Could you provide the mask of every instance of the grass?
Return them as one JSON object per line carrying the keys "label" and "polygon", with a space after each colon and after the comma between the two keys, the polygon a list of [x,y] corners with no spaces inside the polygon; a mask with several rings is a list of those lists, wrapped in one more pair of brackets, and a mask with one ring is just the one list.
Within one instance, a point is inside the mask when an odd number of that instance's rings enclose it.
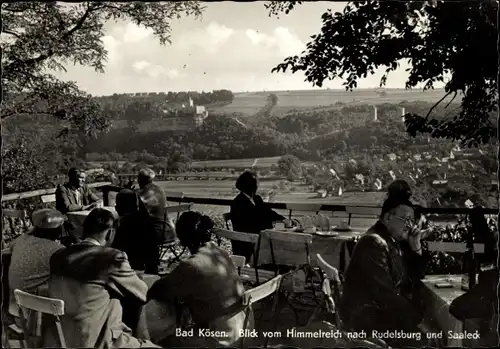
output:
{"label": "grass", "polygon": [[425,91],[417,90],[393,89],[385,89],[386,95],[381,97],[378,93],[376,89],[360,89],[349,92],[342,90],[317,90],[275,91],[236,93],[233,102],[225,106],[211,109],[209,111],[225,113],[240,113],[244,116],[251,116],[257,113],[260,109],[266,105],[268,94],[276,94],[278,98],[277,106],[273,109],[273,113],[278,114],[282,114],[294,109],[307,109],[334,105],[338,102],[351,105],[368,104],[397,103],[404,101],[423,101],[431,103],[436,102],[444,95],[444,89],[438,89]]}
{"label": "grass", "polygon": [[196,161],[192,162],[191,167],[194,168],[214,167],[227,168],[250,168],[253,166],[257,166],[260,168],[269,168],[273,165],[277,165],[280,157],[265,157],[261,158],[257,158],[241,159],[219,160]]}

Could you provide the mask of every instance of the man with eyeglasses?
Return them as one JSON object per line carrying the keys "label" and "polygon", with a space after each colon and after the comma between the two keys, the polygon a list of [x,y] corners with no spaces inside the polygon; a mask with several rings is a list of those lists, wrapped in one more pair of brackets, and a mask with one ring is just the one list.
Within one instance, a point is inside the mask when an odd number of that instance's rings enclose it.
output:
{"label": "man with eyeglasses", "polygon": [[403,181],[398,181],[390,185],[388,197],[383,205],[381,214],[379,219],[357,243],[354,249],[351,260],[346,272],[343,293],[340,306],[340,314],[348,329],[356,331],[365,330],[370,337],[376,330],[379,334],[385,332],[414,333],[413,338],[384,338],[389,345],[397,347],[412,346],[423,346],[425,337],[418,328],[422,318],[417,306],[412,300],[412,291],[416,282],[425,276],[425,259],[422,255],[422,231],[417,223],[416,211],[409,199],[411,195],[409,185]]}

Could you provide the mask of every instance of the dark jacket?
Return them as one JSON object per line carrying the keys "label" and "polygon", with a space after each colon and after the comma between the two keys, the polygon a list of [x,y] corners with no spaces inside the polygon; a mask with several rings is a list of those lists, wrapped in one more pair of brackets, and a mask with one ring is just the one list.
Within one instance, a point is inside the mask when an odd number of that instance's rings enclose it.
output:
{"label": "dark jacket", "polygon": [[62,318],[62,322],[68,347],[77,348],[99,348],[126,347],[155,346],[145,341],[137,340],[131,336],[131,330],[122,321],[122,314],[123,310],[120,301],[125,300],[139,304],[145,304],[148,287],[137,275],[130,266],[125,253],[109,247],[99,246],[84,241],[54,253],[50,261],[51,271],[51,279],[49,283],[49,293],[51,297],[63,300],[65,304],[65,314]]}
{"label": "dark jacket", "polygon": [[126,253],[130,264],[133,269],[143,271],[148,260],[148,255],[151,250],[149,247],[152,245],[157,247],[156,238],[147,228],[146,223],[149,217],[144,217],[144,214],[138,213],[121,216],[118,227],[117,226],[115,237],[111,247],[115,248]]}
{"label": "dark jacket", "polygon": [[245,194],[241,193],[231,202],[230,216],[234,231],[237,231],[257,234],[266,229],[273,229],[273,221],[283,221],[285,218],[266,206],[261,196],[255,195],[253,198],[255,206]]}
{"label": "dark jacket", "polygon": [[464,294],[453,300],[450,306],[450,313],[458,319],[464,321],[468,319],[478,319],[480,323],[480,335],[481,341],[480,346],[489,347],[494,347],[498,345],[499,339],[497,330],[498,322],[498,291],[499,273],[498,268],[494,268],[484,271],[479,274],[478,284]]}
{"label": "dark jacket", "polygon": [[[284,220],[285,218],[266,206],[263,200],[260,196],[256,195],[253,198],[255,206],[245,194],[241,193],[231,202],[230,216],[233,228],[235,231],[258,234],[263,230],[273,228],[273,222]],[[253,255],[253,248],[251,243],[249,243],[238,241],[231,241],[233,254],[244,256],[248,262]]]}
{"label": "dark jacket", "polygon": [[150,218],[151,229],[156,232],[158,243],[162,243],[165,237],[165,232],[166,226],[165,222],[166,204],[166,197],[162,189],[154,183],[150,183],[139,189],[137,191],[143,205],[139,210],[145,209]]}
{"label": "dark jacket", "polygon": [[425,275],[425,262],[423,257],[413,252],[408,248],[399,244],[391,238],[385,226],[378,221],[357,243],[345,275],[345,281],[340,304],[340,313],[344,321],[349,328],[368,331],[377,330],[402,330],[411,331],[415,330],[421,319],[421,315],[410,299],[411,293],[416,283]]}
{"label": "dark jacket", "polygon": [[78,205],[75,195],[69,183],[59,186],[56,190],[56,209],[61,212],[64,213],[83,210],[83,207],[99,200],[97,196],[87,185],[83,185],[79,190],[80,191],[83,205]]}

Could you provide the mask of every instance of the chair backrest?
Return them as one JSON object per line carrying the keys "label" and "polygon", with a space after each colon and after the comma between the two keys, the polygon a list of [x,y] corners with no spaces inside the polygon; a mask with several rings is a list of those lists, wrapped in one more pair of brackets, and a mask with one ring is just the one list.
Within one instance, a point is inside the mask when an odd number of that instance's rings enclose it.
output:
{"label": "chair backrest", "polygon": [[[341,326],[341,321],[340,316],[337,309],[336,309],[340,301],[340,294],[341,282],[338,270],[332,266],[323,259],[320,254],[316,255],[318,265],[323,274],[324,279],[323,280],[322,290],[326,301],[327,311],[334,312],[335,320],[337,326]],[[333,284],[333,295],[331,294],[330,283],[331,281]]]}
{"label": "chair backrest", "polygon": [[321,210],[322,204],[320,203],[287,203],[286,205],[286,209],[289,210],[289,218],[291,219],[292,215],[292,211],[307,212],[314,212],[317,214]]}
{"label": "chair backrest", "polygon": [[224,229],[216,228],[215,228],[213,232],[216,236],[226,238],[226,239],[239,241],[246,242],[254,244],[257,244],[259,239],[259,235],[255,234],[246,233],[233,231]]}
{"label": "chair backrest", "polygon": [[272,279],[254,288],[245,291],[244,296],[244,305],[250,305],[263,299],[275,293],[279,290],[283,276],[284,275],[278,275]]}
{"label": "chair backrest", "polygon": [[306,263],[304,264],[310,265],[310,259],[309,248],[312,243],[313,238],[311,234],[300,233],[284,232],[277,231],[273,230],[264,230],[261,234],[269,240],[270,247],[272,260],[275,267],[280,263],[276,260],[276,256],[273,242],[277,241],[281,242],[292,243],[303,246],[305,250],[306,254]]}
{"label": "chair backrest", "polygon": [[46,297],[38,296],[28,293],[18,289],[14,289],[14,294],[17,304],[23,309],[27,309],[34,310],[39,312],[56,316],[60,316],[64,315],[64,301],[57,299],[50,298]]}
{"label": "chair backrest", "polygon": [[234,255],[230,255],[230,257],[232,260],[234,264],[237,268],[242,268],[244,267],[246,262],[246,258],[244,256]]}
{"label": "chair backrest", "polygon": [[43,204],[44,203],[51,203],[56,201],[56,195],[54,194],[49,194],[47,195],[43,195],[40,197]]}
{"label": "chair backrest", "polygon": [[[26,310],[31,310],[36,311],[39,316],[40,313],[54,315],[60,347],[66,348],[66,343],[60,320],[60,316],[64,316],[64,301],[62,300],[39,296],[28,293],[18,289],[14,289],[14,295],[17,304],[21,310],[19,315],[25,337],[26,347],[33,347],[33,338],[25,335],[29,332],[27,319],[28,319],[29,314]],[[43,328],[43,324],[41,324],[42,317],[38,317],[37,323],[38,321],[41,329]],[[38,329],[37,330],[37,337],[38,335]],[[37,328],[39,328],[38,324]]]}

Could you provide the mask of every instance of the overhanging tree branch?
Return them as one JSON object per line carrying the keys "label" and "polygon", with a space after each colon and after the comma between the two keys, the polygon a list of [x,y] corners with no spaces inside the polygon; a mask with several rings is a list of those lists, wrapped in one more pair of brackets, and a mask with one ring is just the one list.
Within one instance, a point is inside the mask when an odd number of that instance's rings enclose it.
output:
{"label": "overhanging tree branch", "polygon": [[428,112],[425,117],[425,121],[429,120],[428,119],[428,118],[432,112],[445,98],[449,96],[452,92],[451,91],[447,93],[439,100],[432,106]]}

